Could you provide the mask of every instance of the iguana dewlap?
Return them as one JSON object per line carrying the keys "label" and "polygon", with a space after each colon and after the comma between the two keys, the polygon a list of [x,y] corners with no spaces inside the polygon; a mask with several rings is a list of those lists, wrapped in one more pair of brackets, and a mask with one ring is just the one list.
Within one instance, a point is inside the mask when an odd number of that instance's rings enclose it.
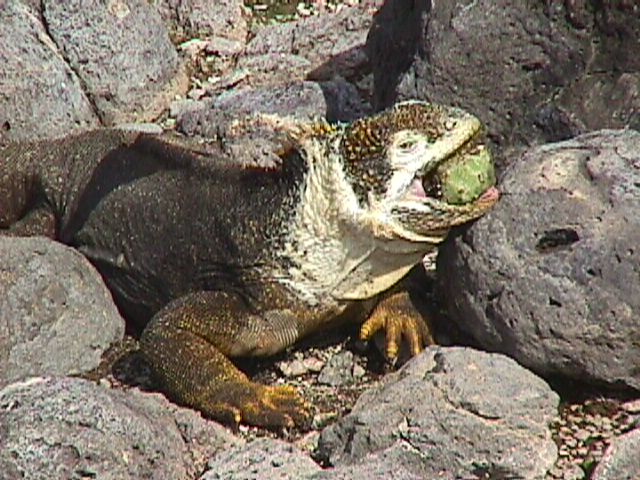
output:
{"label": "iguana dewlap", "polygon": [[252,382],[231,363],[230,357],[275,354],[307,334],[327,328],[339,315],[363,322],[360,335],[366,339],[382,328],[387,333],[386,353],[393,358],[403,337],[415,355],[423,348],[428,333],[420,316],[408,304],[407,294],[396,286],[406,273],[445,238],[450,228],[483,215],[498,198],[493,186],[472,202],[455,206],[444,201],[433,172],[449,159],[459,160],[479,148],[480,122],[462,110],[408,101],[382,113],[344,125],[333,126],[323,123],[300,124],[267,116],[255,118],[284,132],[282,163],[271,168],[244,166],[205,155],[150,134],[104,129],[50,141],[10,144],[0,149],[0,227],[8,234],[44,234],[77,248],[99,269],[126,319],[145,325],[140,345],[167,393],[180,402],[221,420],[262,425],[290,425],[307,421],[307,409],[292,387],[267,387]]}

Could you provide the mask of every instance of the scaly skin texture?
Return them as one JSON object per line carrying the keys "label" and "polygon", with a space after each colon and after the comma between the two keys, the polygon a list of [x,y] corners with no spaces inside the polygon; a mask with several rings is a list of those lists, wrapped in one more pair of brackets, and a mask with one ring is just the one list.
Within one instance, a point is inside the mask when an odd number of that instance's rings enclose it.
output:
{"label": "scaly skin texture", "polygon": [[11,235],[46,235],[77,248],[99,269],[127,321],[142,328],[141,347],[165,391],[173,398],[222,421],[269,426],[305,425],[309,408],[291,387],[267,387],[252,382],[230,362],[233,357],[271,355],[288,347],[302,337],[343,321],[362,322],[361,339],[370,339],[377,331],[385,330],[387,357],[394,358],[403,339],[415,355],[430,341],[429,332],[399,281],[444,239],[449,228],[481,216],[497,199],[497,191],[490,187],[479,199],[455,206],[439,198],[442,188],[428,179],[452,157],[459,168],[465,153],[479,142],[479,121],[462,111],[410,101],[381,114],[346,125],[329,125],[323,122],[301,124],[287,118],[258,116],[238,122],[233,128],[240,132],[258,125],[277,130],[282,135],[281,164],[268,168],[237,165],[227,159],[211,157],[162,137],[128,131],[100,130],[46,142],[10,144],[0,148],[0,230]]}

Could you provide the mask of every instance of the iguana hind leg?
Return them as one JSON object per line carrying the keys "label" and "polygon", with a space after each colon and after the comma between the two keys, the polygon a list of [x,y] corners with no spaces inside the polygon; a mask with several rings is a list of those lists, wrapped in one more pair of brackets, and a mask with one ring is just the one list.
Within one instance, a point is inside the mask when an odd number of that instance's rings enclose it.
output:
{"label": "iguana hind leg", "polygon": [[245,423],[263,426],[283,426],[304,425],[308,422],[307,406],[292,387],[286,386],[269,387],[253,383],[228,360],[230,356],[263,355],[278,352],[298,339],[296,319],[287,311],[273,311],[263,314],[254,313],[241,298],[231,293],[216,291],[196,293],[176,300],[156,314],[144,331],[141,338],[141,348],[168,394],[179,402],[197,409],[209,416],[228,423]]}

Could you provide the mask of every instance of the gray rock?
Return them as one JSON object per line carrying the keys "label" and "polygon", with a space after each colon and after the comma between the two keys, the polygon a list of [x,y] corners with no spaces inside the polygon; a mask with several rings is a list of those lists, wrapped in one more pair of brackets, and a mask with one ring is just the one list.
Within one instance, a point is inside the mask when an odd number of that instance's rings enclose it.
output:
{"label": "gray rock", "polygon": [[192,412],[173,414],[162,397],[130,390],[126,393],[107,389],[81,379],[63,378],[34,378],[5,387],[0,393],[0,469],[4,478],[44,479],[59,478],[98,478],[106,480],[194,478],[203,465],[203,460],[225,446],[236,442],[230,434],[213,422],[208,422]]}
{"label": "gray rock", "polygon": [[253,88],[247,87],[238,88],[218,95],[215,99],[200,102],[200,109],[193,106],[179,114],[177,121],[179,129],[188,135],[197,135],[214,138],[220,135],[221,130],[230,122],[257,112],[296,117],[303,120],[318,118],[326,118],[331,121],[347,121],[362,116],[367,110],[352,85],[339,79],[329,82],[318,83],[307,81]]}
{"label": "gray rock", "polygon": [[640,478],[640,450],[640,428],[629,432],[615,439],[608,448],[603,457],[592,473],[591,480],[632,480]]}
{"label": "gray rock", "polygon": [[159,135],[163,133],[163,129],[159,125],[152,123],[127,123],[117,125],[116,128],[123,130],[133,131],[137,132],[144,133]]}
{"label": "gray rock", "polygon": [[90,0],[72,9],[68,3],[51,0],[44,0],[43,16],[49,33],[73,70],[79,77],[85,90],[102,122],[108,125],[153,119],[165,108],[176,93],[186,88],[182,83],[187,78],[179,68],[177,54],[157,12],[144,0],[131,0],[104,3],[98,0]]}
{"label": "gray rock", "polygon": [[303,56],[310,62],[309,78],[316,80],[328,80],[338,75],[351,80],[367,74],[370,70],[368,58],[364,48],[367,35],[372,19],[371,11],[364,6],[344,8],[337,13],[325,13],[302,19],[298,21],[264,26],[247,45],[246,55],[281,54],[291,54]]}
{"label": "gray rock", "polygon": [[247,34],[247,23],[243,14],[243,0],[154,0],[153,6],[175,38],[181,39],[196,38],[203,38],[215,36],[224,37],[231,40],[245,41]]}
{"label": "gray rock", "polygon": [[71,248],[44,238],[14,238],[0,236],[0,256],[2,263],[0,270],[0,387],[12,381],[32,375],[53,374],[61,375],[82,373],[98,366],[103,352],[115,341],[122,339],[124,332],[124,321],[120,316],[107,289],[98,273],[83,256]]}
{"label": "gray rock", "polygon": [[354,376],[353,372],[354,368],[354,357],[352,352],[345,350],[331,357],[318,376],[317,383],[333,386],[340,386],[354,383]]}
{"label": "gray rock", "polygon": [[199,38],[217,35],[230,39],[245,41],[247,34],[247,23],[243,15],[243,0],[181,0],[176,2],[176,9],[179,23],[188,35]]}
{"label": "gray rock", "polygon": [[247,72],[251,77],[251,85],[255,87],[261,85],[287,84],[293,81],[301,81],[305,79],[307,73],[311,68],[311,62],[302,56],[285,53],[268,53],[264,54],[243,56],[238,60],[237,67]]}
{"label": "gray rock", "polygon": [[201,136],[211,138],[224,137],[226,128],[230,122],[249,115],[255,112],[295,116],[302,119],[308,119],[321,114],[326,109],[321,90],[318,85],[310,82],[305,82],[284,86],[259,88],[255,89],[247,87],[225,92],[212,100],[200,101],[198,106],[192,104],[188,109],[178,112],[177,125],[178,129],[189,136]]}
{"label": "gray rock", "polygon": [[[353,465],[344,465],[326,470],[311,476],[309,480],[384,480],[388,479],[409,480],[422,480],[426,478],[433,478],[429,469],[424,467],[420,454],[407,443],[396,442],[390,447],[379,452],[367,455]],[[443,475],[437,477],[444,479],[448,478]]]}
{"label": "gray rock", "polygon": [[380,454],[391,447],[385,454],[398,465],[423,478],[462,478],[487,475],[491,478],[541,478],[556,460],[557,454],[548,424],[557,413],[558,397],[543,381],[505,356],[480,352],[465,348],[448,348],[432,347],[386,378],[381,386],[373,388],[361,396],[351,413],[323,431],[319,440],[319,455],[333,466],[353,465],[371,454]]}
{"label": "gray rock", "polygon": [[243,52],[245,45],[243,41],[229,39],[223,36],[219,36],[215,35],[210,37],[206,42],[205,51],[208,54],[223,58],[233,57],[237,56]]}
{"label": "gray rock", "polygon": [[456,104],[478,115],[486,124],[501,153],[509,145],[563,140],[593,128],[616,128],[640,124],[640,66],[635,53],[640,46],[640,17],[634,13],[634,2],[601,2],[593,8],[589,2],[539,2],[535,5],[507,0],[494,0],[439,2],[414,2],[410,0],[388,0],[375,18],[367,44],[375,79],[375,108],[381,108],[401,99],[418,98],[446,104]]}
{"label": "gray rock", "polygon": [[306,478],[313,473],[321,470],[319,466],[307,455],[288,443],[281,440],[268,438],[261,438],[244,445],[231,448],[215,456],[209,463],[207,472],[202,476],[200,480],[250,480],[265,479],[296,480]]}
{"label": "gray rock", "polygon": [[30,11],[28,7],[18,0],[5,0],[0,9],[0,89],[0,139],[17,140],[45,137],[55,137],[71,131],[90,128],[98,125],[98,120],[88,99],[84,94],[77,75],[65,62],[56,46],[49,37],[36,12]]}
{"label": "gray rock", "polygon": [[445,302],[452,320],[482,348],[505,353],[542,375],[558,374],[582,381],[640,389],[640,370],[636,367],[640,353],[640,330],[637,325],[640,314],[640,187],[640,133],[629,131],[598,131],[569,141],[533,149],[515,161],[505,174],[499,188],[505,193],[494,209],[464,233],[443,246],[438,259],[439,295]]}
{"label": "gray rock", "polygon": [[353,86],[344,80],[337,78],[331,81],[319,83],[311,82],[296,82],[283,85],[238,88],[224,93],[210,101],[201,101],[181,110],[176,109],[178,129],[189,136],[197,136],[218,140],[224,154],[235,161],[245,164],[268,166],[278,164],[281,160],[276,154],[282,147],[284,138],[281,133],[269,128],[250,128],[241,134],[229,134],[229,125],[233,122],[250,116],[254,113],[266,113],[292,117],[302,120],[326,118],[331,121],[348,120],[362,116],[368,109]]}

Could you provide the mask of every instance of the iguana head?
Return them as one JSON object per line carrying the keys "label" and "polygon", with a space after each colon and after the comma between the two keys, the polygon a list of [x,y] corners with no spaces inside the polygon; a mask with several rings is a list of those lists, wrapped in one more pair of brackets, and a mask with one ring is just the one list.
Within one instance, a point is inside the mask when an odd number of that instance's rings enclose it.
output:
{"label": "iguana head", "polygon": [[477,118],[457,108],[433,105],[423,102],[412,101],[400,103],[382,113],[353,122],[344,129],[339,147],[346,177],[361,207],[384,236],[437,243],[444,239],[449,228],[479,217],[493,205],[498,198],[490,153],[482,143],[481,124]]}
{"label": "iguana head", "polygon": [[277,252],[278,274],[308,302],[325,302],[327,297],[340,300],[367,299],[391,287],[444,240],[450,228],[481,216],[495,203],[498,196],[490,153],[482,144],[481,125],[477,118],[459,109],[414,101],[401,103],[384,112],[343,125],[331,125],[325,122],[298,124],[286,129],[290,134],[294,154],[282,164],[295,173],[291,199],[281,215],[284,226]]}

